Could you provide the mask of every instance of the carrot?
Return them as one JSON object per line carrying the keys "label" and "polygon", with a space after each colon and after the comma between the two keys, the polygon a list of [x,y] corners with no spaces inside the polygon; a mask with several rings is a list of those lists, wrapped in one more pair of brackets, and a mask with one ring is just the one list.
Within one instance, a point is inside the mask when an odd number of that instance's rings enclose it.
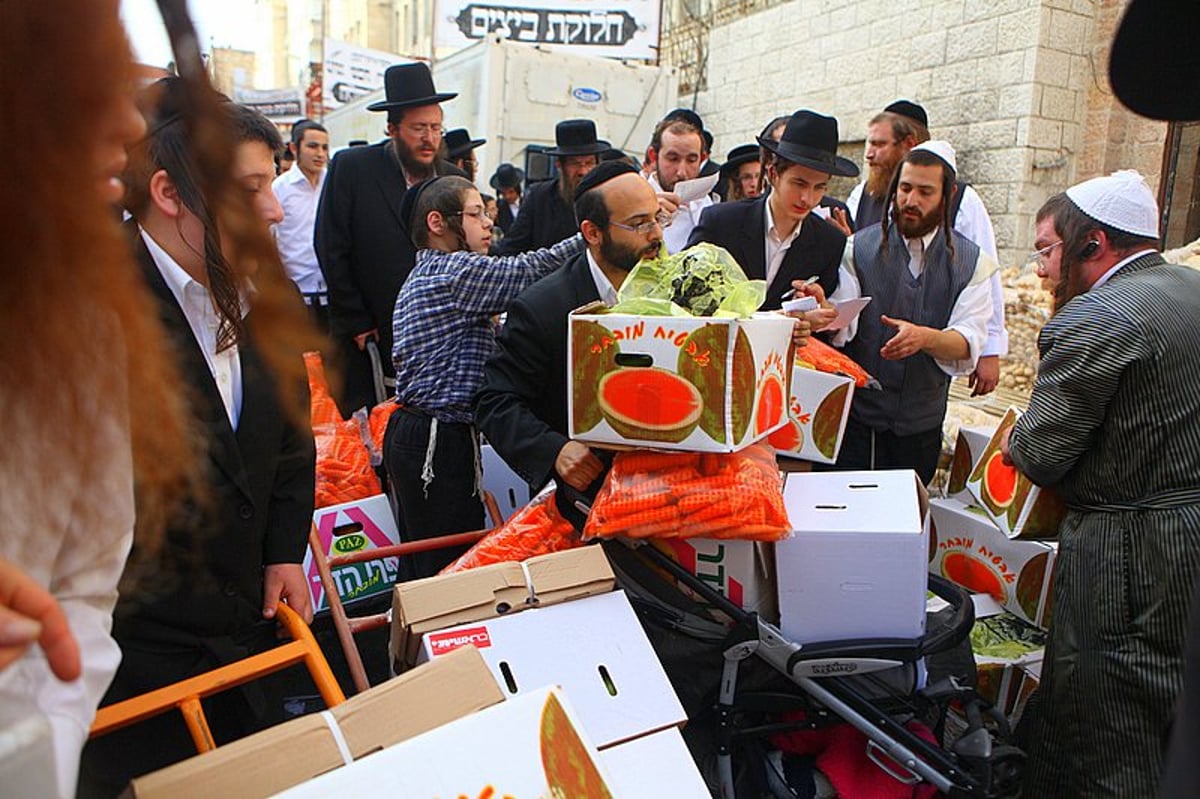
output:
{"label": "carrot", "polygon": [[614,460],[614,466],[619,463],[623,472],[628,474],[654,472],[694,467],[699,463],[700,457],[697,453],[679,452],[667,453],[648,450],[634,450],[626,452],[619,453]]}

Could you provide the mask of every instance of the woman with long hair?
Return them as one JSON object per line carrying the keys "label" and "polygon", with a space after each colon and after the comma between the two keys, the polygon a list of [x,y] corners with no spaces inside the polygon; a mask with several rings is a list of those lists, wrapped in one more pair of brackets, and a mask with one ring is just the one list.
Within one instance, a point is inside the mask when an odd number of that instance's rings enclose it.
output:
{"label": "woman with long hair", "polygon": [[[14,775],[0,762],[6,792],[27,786],[52,795],[73,796],[79,754],[98,703],[121,657],[109,631],[118,585],[134,535],[134,485],[138,490],[139,550],[152,559],[168,508],[187,490],[192,456],[187,416],[154,307],[133,267],[116,219],[126,147],[146,130],[133,102],[134,68],[114,0],[61,0],[55,3],[0,3],[0,145],[10,155],[0,187],[0,214],[7,228],[0,240],[0,414],[6,430],[4,454],[0,460],[1,557],[9,562],[3,575],[15,576],[14,566],[59,603],[82,657],[77,668],[60,669],[59,651],[50,662],[40,648],[30,648],[0,672],[0,714],[4,725],[47,721],[54,749],[41,753],[42,769],[22,769]],[[16,576],[3,581],[4,596],[20,579]],[[53,78],[53,86],[30,76]]]}

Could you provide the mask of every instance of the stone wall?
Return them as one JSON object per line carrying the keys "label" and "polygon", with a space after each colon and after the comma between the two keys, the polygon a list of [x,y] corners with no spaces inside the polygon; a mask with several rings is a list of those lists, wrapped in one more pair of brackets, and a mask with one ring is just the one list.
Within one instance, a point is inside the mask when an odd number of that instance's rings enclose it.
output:
{"label": "stone wall", "polygon": [[[1114,102],[1107,84],[1107,49],[1123,4],[1122,0],[796,0],[747,14],[724,25],[691,17],[666,31],[663,56],[695,61],[681,104],[691,99],[715,136],[718,159],[731,147],[751,140],[771,117],[805,107],[838,117],[845,153],[860,159],[868,119],[893,100],[904,97],[920,102],[928,110],[933,136],[950,140],[957,147],[961,175],[975,185],[992,215],[1003,265],[1019,264],[1031,249],[1035,212],[1045,198],[1078,180],[1133,165],[1157,183],[1166,126],[1137,118]],[[697,34],[704,34],[704,48],[696,48]]]}

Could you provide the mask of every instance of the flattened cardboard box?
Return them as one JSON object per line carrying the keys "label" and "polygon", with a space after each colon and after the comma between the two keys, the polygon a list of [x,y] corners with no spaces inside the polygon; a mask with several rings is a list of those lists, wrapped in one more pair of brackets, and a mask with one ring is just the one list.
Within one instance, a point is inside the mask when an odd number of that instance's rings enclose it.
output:
{"label": "flattened cardboard box", "polygon": [[1010,408],[1002,419],[972,470],[967,482],[967,489],[978,503],[1009,538],[1030,538],[1041,539],[1056,538],[1065,512],[1065,507],[1055,492],[1035,486],[1031,480],[1012,465],[1004,463],[1000,445],[1001,436],[1015,424],[1020,415],[1016,408]]}
{"label": "flattened cardboard box", "polygon": [[711,795],[678,728],[673,728],[644,736],[600,751],[600,759],[608,768],[619,794],[626,799],[711,799]]}
{"label": "flattened cardboard box", "polygon": [[[332,731],[323,714],[312,714],[281,724],[131,781],[124,794],[125,799],[210,799],[225,797],[260,799],[346,765]],[[336,722],[350,754],[355,760],[502,701],[504,696],[478,651],[468,648],[372,688],[327,711]]]}
{"label": "flattened cardboard box", "polygon": [[393,617],[389,647],[393,671],[400,672],[416,663],[422,634],[465,623],[479,621],[530,608],[530,587],[540,607],[611,591],[615,584],[615,577],[602,548],[596,544],[571,550],[534,557],[522,562],[501,563],[457,573],[396,584],[393,596]]}
{"label": "flattened cardboard box", "polygon": [[624,591],[620,590],[429,633],[423,637],[420,659],[435,659],[460,647],[478,647],[504,694],[515,697],[547,684],[561,685],[570,695],[584,729],[601,749],[686,722],[687,716]]}
{"label": "flattened cardboard box", "polygon": [[789,422],[767,438],[780,456],[824,463],[836,463],[848,419],[855,388],[854,379],[845,376],[820,372],[797,358],[792,374],[788,406]]}
{"label": "flattened cardboard box", "polygon": [[383,796],[410,799],[500,798],[530,799],[618,799],[623,796],[592,743],[569,698],[569,692],[559,688],[544,687],[433,730],[279,795],[279,799],[316,799]]}
{"label": "flattened cardboard box", "polygon": [[569,437],[594,444],[650,447],[691,451],[732,452],[758,441],[786,423],[791,366],[791,338],[794,320],[777,313],[759,313],[748,319],[726,319],[710,317],[660,317],[590,312],[602,310],[602,306],[589,306],[573,312],[569,318]]}

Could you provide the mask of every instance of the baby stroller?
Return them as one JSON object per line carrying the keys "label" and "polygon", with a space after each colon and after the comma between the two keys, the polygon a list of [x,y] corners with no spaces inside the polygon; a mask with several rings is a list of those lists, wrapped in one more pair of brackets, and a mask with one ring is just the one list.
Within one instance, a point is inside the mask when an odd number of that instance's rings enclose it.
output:
{"label": "baby stroller", "polygon": [[[613,540],[603,543],[619,583],[631,600],[691,719],[683,734],[714,795],[724,799],[790,798],[805,795],[788,784],[788,770],[769,742],[774,735],[847,723],[866,737],[866,769],[879,768],[904,785],[928,784],[945,796],[991,798],[1017,795],[1024,754],[1004,741],[1011,735],[1004,718],[975,694],[973,662],[966,639],[975,618],[968,593],[936,575],[929,575],[929,588],[950,605],[930,620],[927,634],[917,641],[891,640],[857,641],[802,646],[785,639],[779,629],[736,605],[653,546]],[[933,743],[910,729],[910,722],[921,722],[931,729],[935,740],[945,743],[947,711],[953,702],[966,718],[966,728],[949,747]],[[704,600],[705,606],[681,592],[673,580]],[[709,607],[732,621],[721,620]]]}

